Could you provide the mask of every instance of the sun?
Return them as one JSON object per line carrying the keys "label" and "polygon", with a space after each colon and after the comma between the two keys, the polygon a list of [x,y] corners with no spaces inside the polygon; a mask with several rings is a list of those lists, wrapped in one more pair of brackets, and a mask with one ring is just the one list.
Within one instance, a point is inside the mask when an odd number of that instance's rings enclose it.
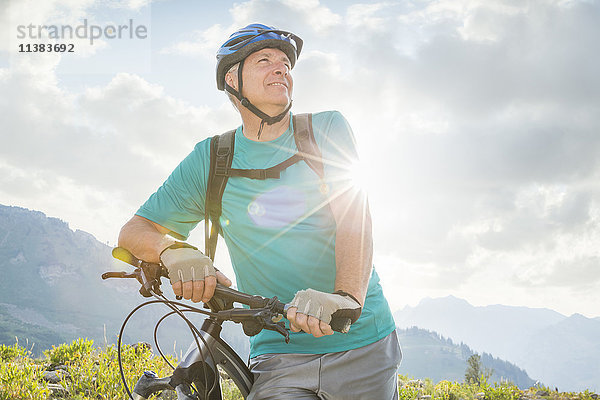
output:
{"label": "sun", "polygon": [[351,184],[354,188],[368,193],[371,184],[373,180],[373,177],[369,169],[366,164],[357,161],[350,164],[348,172]]}

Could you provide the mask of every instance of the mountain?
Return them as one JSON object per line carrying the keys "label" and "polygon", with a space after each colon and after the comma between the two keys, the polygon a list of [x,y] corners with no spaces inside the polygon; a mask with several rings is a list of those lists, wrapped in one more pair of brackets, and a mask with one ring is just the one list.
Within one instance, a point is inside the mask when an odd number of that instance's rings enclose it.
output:
{"label": "mountain", "polygon": [[[97,345],[115,343],[122,322],[131,309],[146,300],[138,294],[139,284],[134,280],[117,279],[101,280],[101,273],[108,271],[131,271],[132,267],[111,257],[111,247],[101,243],[88,233],[78,230],[72,231],[67,223],[56,218],[46,217],[43,213],[18,207],[0,206],[0,344],[13,345],[17,336],[21,345],[34,344],[34,354],[39,355],[44,349],[81,337],[92,338]],[[124,333],[125,344],[143,341],[153,343],[154,324],[169,310],[163,304],[145,307],[133,316]],[[193,339],[184,322],[172,317],[162,323],[158,331],[159,343],[165,352],[180,354]],[[223,337],[245,358],[249,351],[248,339],[241,333],[241,327],[233,323],[224,325]],[[188,316],[197,323],[203,318],[195,316]],[[170,288],[163,285],[165,292],[170,294]]]}
{"label": "mountain", "polygon": [[[467,359],[475,353],[465,344],[454,344],[452,340],[445,338],[434,332],[414,327],[405,329],[398,328],[397,330],[403,353],[403,359],[399,370],[400,374],[416,378],[431,378],[435,383],[442,380],[459,381],[464,381],[465,371],[467,367]],[[490,380],[493,382],[510,381],[522,389],[526,389],[534,385],[535,381],[530,378],[527,373],[513,364],[493,357],[484,352],[481,356],[482,365],[486,368],[491,369],[493,373]]]}
{"label": "mountain", "polygon": [[[132,270],[130,266],[111,258],[111,248],[99,242],[89,233],[71,230],[66,222],[27,209],[0,205],[0,344],[13,345],[17,336],[21,345],[34,346],[34,353],[40,355],[44,349],[81,337],[93,338],[96,344],[115,343],[122,322],[132,308],[145,300],[138,294],[139,284],[132,280],[101,280],[100,275],[106,271]],[[406,307],[394,315],[399,328],[418,327],[438,332],[456,343],[464,342],[475,352],[493,354],[526,369],[531,377],[564,390],[597,390],[600,382],[600,319],[590,319],[577,314],[567,317],[550,310],[501,306],[475,307],[460,299],[450,297],[442,299],[427,299],[415,307]],[[403,365],[408,366],[428,351],[447,353],[447,358],[436,355],[437,359],[464,373],[462,357],[468,353],[463,348],[460,357],[453,346],[426,342],[423,335],[404,336],[402,344],[405,354]],[[155,324],[169,310],[160,304],[142,309],[132,317],[124,333],[125,344],[144,340],[152,344]],[[183,321],[170,317],[161,324],[157,334],[164,352],[178,354],[186,349],[192,338]],[[223,336],[244,360],[249,352],[248,341],[237,324],[224,325]],[[506,372],[499,366],[489,366],[483,353],[483,364],[507,377],[514,372]],[[414,368],[414,376],[435,377]],[[190,316],[197,325],[201,317]],[[166,293],[171,293],[167,285],[163,285]]]}
{"label": "mountain", "polygon": [[524,368],[531,376],[547,385],[569,391],[598,390],[600,383],[600,321],[576,314],[568,317],[551,310],[497,305],[482,307],[474,307],[464,300],[451,296],[445,298],[425,299],[415,307],[406,307],[394,314],[398,327],[405,328],[414,326],[435,331],[457,342],[465,343],[478,352],[487,352]]}
{"label": "mountain", "polygon": [[515,356],[516,361],[531,371],[536,371],[537,376],[544,381],[561,388],[581,390],[588,389],[595,391],[600,390],[600,322],[585,317],[579,314],[575,314],[554,324],[533,333],[524,345],[519,358]]}

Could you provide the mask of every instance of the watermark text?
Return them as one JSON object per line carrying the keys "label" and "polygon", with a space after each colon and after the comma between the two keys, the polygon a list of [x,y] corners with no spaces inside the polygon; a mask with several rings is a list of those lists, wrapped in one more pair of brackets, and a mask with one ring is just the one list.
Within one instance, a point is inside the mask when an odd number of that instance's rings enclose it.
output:
{"label": "watermark text", "polygon": [[94,41],[100,39],[146,39],[148,36],[148,29],[144,24],[135,25],[133,20],[129,19],[127,24],[101,26],[93,24],[88,24],[88,20],[84,19],[82,24],[76,26],[68,25],[35,25],[33,24],[17,26],[17,39],[56,39],[65,40],[77,38],[82,39],[89,39],[90,45],[93,45]]}

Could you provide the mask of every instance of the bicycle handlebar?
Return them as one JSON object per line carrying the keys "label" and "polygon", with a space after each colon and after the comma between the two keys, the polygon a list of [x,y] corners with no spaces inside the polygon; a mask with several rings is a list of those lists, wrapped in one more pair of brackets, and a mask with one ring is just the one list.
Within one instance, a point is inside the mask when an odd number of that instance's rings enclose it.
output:
{"label": "bicycle handlebar", "polygon": [[[125,262],[135,267],[135,271],[131,273],[123,272],[106,272],[102,274],[102,279],[115,278],[135,278],[143,285],[148,286],[148,284],[155,280],[159,282],[162,277],[168,277],[168,272],[162,264],[158,263],[150,263],[139,259],[125,249],[120,247],[115,247],[112,253],[113,257]],[[260,296],[247,294],[217,283],[214,294],[214,297],[229,303],[235,302],[247,305],[252,309],[265,307],[272,299],[267,298]],[[281,313],[285,316],[288,306],[280,301],[276,301],[274,311]],[[219,311],[227,309],[232,307],[224,307],[218,304],[212,304],[209,300],[208,305],[215,311]]]}
{"label": "bicycle handlebar", "polygon": [[[162,264],[150,263],[139,259],[125,249],[120,247],[115,247],[112,252],[113,257],[136,267],[135,271],[131,273],[121,272],[107,272],[102,275],[102,279],[113,278],[135,278],[142,286],[139,293],[146,297],[150,297],[152,291],[162,295],[160,288],[161,277],[168,277],[168,271]],[[214,312],[222,312],[232,309],[234,302],[247,305],[252,309],[260,309],[268,307],[274,312],[287,317],[287,309],[291,306],[281,302],[275,297],[269,299],[261,296],[246,294],[217,283],[213,297],[206,305]],[[331,321],[330,325],[334,331],[347,333],[351,324],[350,318],[339,318]],[[224,317],[223,319],[234,320],[230,317]],[[243,313],[238,313],[241,319]],[[181,299],[180,295],[176,298]],[[248,315],[243,318],[249,318]],[[223,312],[221,315],[226,316]]]}

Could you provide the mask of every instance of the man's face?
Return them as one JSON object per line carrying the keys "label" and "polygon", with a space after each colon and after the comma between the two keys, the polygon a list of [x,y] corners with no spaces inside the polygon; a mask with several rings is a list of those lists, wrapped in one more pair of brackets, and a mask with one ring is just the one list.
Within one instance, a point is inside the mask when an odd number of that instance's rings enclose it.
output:
{"label": "man's face", "polygon": [[[293,81],[290,71],[291,63],[285,53],[278,49],[272,48],[266,48],[251,54],[245,59],[242,72],[243,76],[243,82],[242,95],[246,97],[249,101],[261,110],[271,115],[279,113],[288,106],[292,99],[293,85]],[[229,84],[237,89],[237,80],[233,76]]]}

